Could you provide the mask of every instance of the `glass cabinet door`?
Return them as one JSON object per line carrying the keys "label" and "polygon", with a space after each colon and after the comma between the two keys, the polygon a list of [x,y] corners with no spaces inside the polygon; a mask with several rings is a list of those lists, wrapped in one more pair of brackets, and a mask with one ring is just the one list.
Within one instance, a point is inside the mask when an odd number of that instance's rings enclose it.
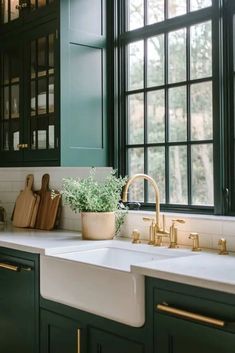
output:
{"label": "glass cabinet door", "polygon": [[20,57],[19,48],[17,47],[2,51],[0,57],[0,97],[1,101],[0,118],[1,146],[1,151],[15,151],[19,150],[20,134],[20,90],[21,86],[20,71]]}
{"label": "glass cabinet door", "polygon": [[47,6],[53,3],[54,3],[55,0],[0,0],[0,10],[1,24],[5,24],[15,20],[23,16],[28,13]]}
{"label": "glass cabinet door", "polygon": [[30,83],[30,113],[28,117],[29,129],[29,150],[47,150],[55,148],[55,39],[56,33],[54,32],[39,37],[31,41],[30,46],[30,62],[31,66]]}

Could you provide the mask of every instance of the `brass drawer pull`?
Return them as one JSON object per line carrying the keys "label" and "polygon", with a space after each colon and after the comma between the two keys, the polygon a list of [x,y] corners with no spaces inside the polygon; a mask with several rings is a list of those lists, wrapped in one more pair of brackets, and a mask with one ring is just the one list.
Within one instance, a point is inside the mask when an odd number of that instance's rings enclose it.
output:
{"label": "brass drawer pull", "polygon": [[190,319],[203,323],[206,323],[214,325],[220,327],[224,327],[226,323],[224,321],[216,319],[206,316],[183,310],[179,309],[163,304],[158,304],[156,307],[158,311],[169,313],[169,314],[173,314],[183,318]]}
{"label": "brass drawer pull", "polygon": [[15,271],[15,272],[19,271],[19,267],[17,266],[12,265],[4,263],[0,263],[0,268],[6,269],[11,271]]}
{"label": "brass drawer pull", "polygon": [[81,351],[81,340],[80,333],[80,329],[78,329],[77,332],[77,353],[80,353]]}

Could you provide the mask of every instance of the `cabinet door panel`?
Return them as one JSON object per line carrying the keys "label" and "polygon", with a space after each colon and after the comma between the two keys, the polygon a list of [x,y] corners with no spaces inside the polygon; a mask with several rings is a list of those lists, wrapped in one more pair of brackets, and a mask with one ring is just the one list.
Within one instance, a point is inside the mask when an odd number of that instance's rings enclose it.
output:
{"label": "cabinet door panel", "polygon": [[[36,294],[35,289],[35,276],[33,262],[28,261],[25,265],[28,268],[32,268],[32,270],[13,271],[8,269],[0,268],[0,337],[0,351],[6,353],[22,352],[25,353],[35,353],[39,350],[36,345],[37,336],[38,332],[36,330],[36,316],[37,311],[35,303]],[[0,254],[0,263],[4,263],[17,264],[23,261],[22,259],[14,258],[6,258]]]}
{"label": "cabinet door panel", "polygon": [[59,315],[55,314],[42,310],[41,313],[41,353],[82,353],[85,351],[82,345],[85,344],[82,337],[83,335],[83,328],[80,328],[77,322]]}
{"label": "cabinet door panel", "polygon": [[133,342],[125,338],[122,338],[113,334],[107,333],[107,332],[95,329],[91,329],[89,335],[89,353],[144,353],[144,349],[143,345],[135,342]]}
{"label": "cabinet door panel", "polygon": [[204,325],[196,324],[196,323],[170,316],[157,313],[155,316],[155,346],[154,353],[230,353],[233,351],[235,346],[235,334]]}

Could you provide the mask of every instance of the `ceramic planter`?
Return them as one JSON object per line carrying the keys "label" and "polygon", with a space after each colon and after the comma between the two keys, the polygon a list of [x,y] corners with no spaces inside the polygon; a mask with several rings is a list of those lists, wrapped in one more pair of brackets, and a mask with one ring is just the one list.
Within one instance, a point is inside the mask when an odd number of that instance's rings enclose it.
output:
{"label": "ceramic planter", "polygon": [[83,212],[81,213],[82,235],[83,239],[98,240],[106,240],[111,239],[114,237],[115,233],[115,213],[113,212]]}

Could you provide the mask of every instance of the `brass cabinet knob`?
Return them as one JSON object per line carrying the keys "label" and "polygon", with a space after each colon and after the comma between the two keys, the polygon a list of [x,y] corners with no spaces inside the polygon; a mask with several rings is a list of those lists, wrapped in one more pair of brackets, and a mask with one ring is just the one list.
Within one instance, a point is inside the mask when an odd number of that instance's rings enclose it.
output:
{"label": "brass cabinet knob", "polygon": [[141,243],[140,236],[140,231],[139,233],[138,229],[134,229],[132,232],[132,243],[137,244]]}

